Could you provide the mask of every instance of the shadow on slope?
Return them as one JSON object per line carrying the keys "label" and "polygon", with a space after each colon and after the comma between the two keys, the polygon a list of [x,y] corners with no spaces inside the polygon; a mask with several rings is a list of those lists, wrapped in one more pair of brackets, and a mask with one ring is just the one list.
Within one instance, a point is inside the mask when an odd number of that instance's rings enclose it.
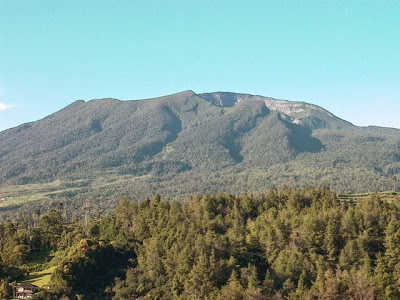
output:
{"label": "shadow on slope", "polygon": [[299,153],[308,152],[314,153],[319,152],[325,147],[322,142],[318,139],[312,136],[312,130],[305,126],[292,123],[285,120],[280,117],[280,119],[291,132],[288,138],[291,145],[294,150]]}

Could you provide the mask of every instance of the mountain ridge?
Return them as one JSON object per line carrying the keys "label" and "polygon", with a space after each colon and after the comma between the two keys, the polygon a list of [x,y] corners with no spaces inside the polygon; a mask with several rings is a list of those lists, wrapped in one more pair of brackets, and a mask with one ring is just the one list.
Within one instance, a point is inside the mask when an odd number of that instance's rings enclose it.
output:
{"label": "mountain ridge", "polygon": [[111,98],[87,101],[78,100],[39,121],[28,123],[0,132],[0,188],[17,185],[49,183],[58,180],[69,184],[79,180],[87,182],[88,193],[96,194],[100,190],[115,191],[118,195],[123,193],[149,195],[160,193],[170,197],[180,197],[194,193],[227,191],[232,193],[261,192],[271,187],[284,185],[299,186],[328,184],[339,191],[359,192],[375,189],[378,177],[381,186],[392,186],[391,177],[400,174],[400,129],[358,127],[335,116],[321,107],[303,102],[294,102],[253,95],[221,92],[197,94],[192,91],[185,91],[180,93],[149,99],[123,101]]}

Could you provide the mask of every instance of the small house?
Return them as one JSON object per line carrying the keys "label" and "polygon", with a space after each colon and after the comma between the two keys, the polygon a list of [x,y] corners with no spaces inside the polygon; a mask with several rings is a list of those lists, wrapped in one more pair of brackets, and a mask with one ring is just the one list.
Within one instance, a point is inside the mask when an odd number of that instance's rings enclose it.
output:
{"label": "small house", "polygon": [[39,289],[37,286],[27,282],[22,282],[24,283],[17,283],[17,285],[13,286],[14,298],[23,299],[30,299],[32,298],[34,293],[36,293]]}

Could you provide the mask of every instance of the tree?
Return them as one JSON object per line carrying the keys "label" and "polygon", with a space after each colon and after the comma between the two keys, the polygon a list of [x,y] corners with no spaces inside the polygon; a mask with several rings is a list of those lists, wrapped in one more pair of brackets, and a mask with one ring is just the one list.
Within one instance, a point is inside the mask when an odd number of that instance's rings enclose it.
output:
{"label": "tree", "polygon": [[265,299],[262,292],[262,287],[260,282],[258,279],[257,268],[253,265],[249,264],[249,266],[241,269],[241,283],[245,290],[243,295],[246,300],[258,300]]}
{"label": "tree", "polygon": [[305,299],[308,295],[308,291],[307,287],[305,283],[305,278],[306,276],[304,270],[303,270],[298,281],[296,290],[292,292],[288,295],[288,299],[293,300],[300,300]]}
{"label": "tree", "polygon": [[6,280],[1,280],[0,283],[0,299],[11,299],[12,297],[12,289],[11,287]]}
{"label": "tree", "polygon": [[397,180],[398,180],[397,176],[393,176],[392,178],[393,184],[393,192],[396,192],[397,186]]}
{"label": "tree", "polygon": [[336,274],[330,269],[329,269],[324,273],[324,277],[323,277],[319,287],[317,297],[318,295],[318,299],[325,300],[339,300],[344,298],[342,296],[341,298],[340,287],[340,282],[339,278],[337,278]]}
{"label": "tree", "polygon": [[386,300],[393,299],[393,293],[394,289],[393,284],[394,284],[394,280],[393,276],[388,267],[386,257],[380,254],[377,255],[376,266],[374,272],[374,277],[373,281],[377,292],[378,299]]}
{"label": "tree", "polygon": [[123,196],[118,204],[115,209],[115,215],[117,222],[121,224],[123,229],[127,231],[132,225],[132,209],[127,196]]}
{"label": "tree", "polygon": [[352,299],[363,300],[373,300],[375,299],[374,290],[371,279],[368,275],[367,270],[366,272],[365,268],[359,268],[351,278],[351,282],[349,288],[349,293],[352,297]]}
{"label": "tree", "polygon": [[243,299],[243,288],[238,279],[236,271],[232,271],[232,272],[228,281],[227,285],[223,286],[221,290],[220,294],[217,299],[218,300],[239,300]]}
{"label": "tree", "polygon": [[394,270],[394,266],[400,262],[400,224],[398,220],[393,216],[386,227],[385,232],[384,247],[385,245],[385,255],[389,268],[392,272]]}
{"label": "tree", "polygon": [[205,253],[199,255],[196,263],[193,268],[189,274],[188,279],[185,284],[185,289],[184,294],[186,299],[205,299],[215,288],[214,284],[215,284],[214,272],[210,267],[209,261]]}
{"label": "tree", "polygon": [[49,213],[41,217],[39,224],[42,235],[41,240],[42,238],[42,248],[55,248],[60,238],[63,231],[63,227],[64,223],[61,215],[59,211],[52,209]]}

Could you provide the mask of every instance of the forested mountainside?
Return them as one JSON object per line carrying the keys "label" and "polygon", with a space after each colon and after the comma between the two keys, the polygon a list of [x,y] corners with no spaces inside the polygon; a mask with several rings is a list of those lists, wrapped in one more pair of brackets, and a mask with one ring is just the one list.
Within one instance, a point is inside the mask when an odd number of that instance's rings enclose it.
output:
{"label": "forested mountainside", "polygon": [[[358,127],[338,118],[322,108],[311,104],[279,100],[258,96],[230,93],[196,94],[190,91],[154,99],[135,101],[123,101],[108,99],[75,102],[63,109],[41,120],[0,132],[0,196],[4,201],[0,201],[0,212],[23,206],[25,201],[45,200],[37,205],[47,203],[56,197],[88,199],[98,199],[100,208],[111,206],[104,199],[125,194],[138,199],[158,193],[171,199],[182,199],[188,195],[196,193],[212,193],[223,191],[233,193],[262,192],[271,187],[289,186],[328,185],[337,192],[351,192],[387,190],[392,188],[395,174],[400,178],[400,130],[396,129],[373,127]],[[39,197],[18,198],[15,193],[25,187],[38,190]]]}
{"label": "forested mountainside", "polygon": [[400,299],[400,196],[392,201],[383,201],[375,194],[365,201],[343,202],[327,188],[271,190],[264,194],[235,196],[228,194],[194,196],[184,202],[166,201],[158,196],[137,202],[122,198],[111,216],[76,222],[67,221],[65,208],[62,204],[45,215],[30,214],[24,222],[0,224],[0,297],[8,299],[13,281],[35,280],[47,270],[51,270],[50,280],[40,292],[36,294],[36,299],[215,299],[224,300],[245,299],[249,300],[264,299],[331,299]]}

